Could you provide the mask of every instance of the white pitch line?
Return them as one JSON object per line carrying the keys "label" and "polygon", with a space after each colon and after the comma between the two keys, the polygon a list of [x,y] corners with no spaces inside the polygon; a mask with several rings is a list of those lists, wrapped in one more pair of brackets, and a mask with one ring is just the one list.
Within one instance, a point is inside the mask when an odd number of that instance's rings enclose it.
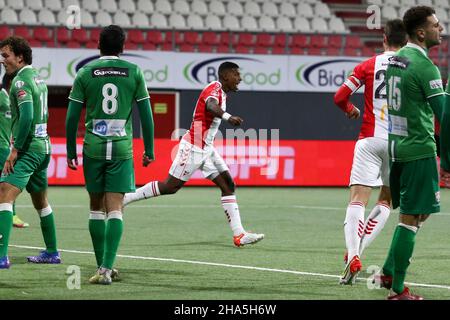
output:
{"label": "white pitch line", "polygon": [[[118,254],[117,257],[139,260],[148,260],[169,262],[182,263],[202,265],[212,266],[233,268],[262,271],[282,273],[286,273],[305,276],[312,276],[334,278],[340,278],[340,276],[335,275],[289,270],[269,268],[249,266],[218,263],[199,261],[179,259],[167,258],[148,257],[128,255],[122,255]],[[412,286],[432,288],[437,288],[450,290],[450,286],[429,284],[425,284],[405,282],[407,284]],[[80,254],[88,254],[93,255],[95,252],[61,249],[58,250],[61,252]],[[41,250],[46,249],[41,247],[26,246],[20,245],[10,245],[8,246],[23,249],[32,249]],[[360,280],[367,280],[367,278],[357,278]]]}

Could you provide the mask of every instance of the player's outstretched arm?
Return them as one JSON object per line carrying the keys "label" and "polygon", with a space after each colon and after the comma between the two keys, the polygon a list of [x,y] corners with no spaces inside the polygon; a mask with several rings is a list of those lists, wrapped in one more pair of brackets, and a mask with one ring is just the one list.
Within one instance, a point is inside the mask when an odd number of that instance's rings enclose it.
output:
{"label": "player's outstretched arm", "polygon": [[149,99],[145,99],[138,102],[137,104],[141,122],[143,134],[145,152],[143,156],[143,166],[145,167],[149,164],[155,160],[154,151],[154,123],[152,113],[151,105]]}
{"label": "player's outstretched arm", "polygon": [[67,164],[69,168],[73,170],[77,170],[78,163],[78,159],[76,149],[76,140],[78,125],[83,105],[82,103],[71,100],[69,102],[68,110],[66,118],[66,142],[67,160]]}

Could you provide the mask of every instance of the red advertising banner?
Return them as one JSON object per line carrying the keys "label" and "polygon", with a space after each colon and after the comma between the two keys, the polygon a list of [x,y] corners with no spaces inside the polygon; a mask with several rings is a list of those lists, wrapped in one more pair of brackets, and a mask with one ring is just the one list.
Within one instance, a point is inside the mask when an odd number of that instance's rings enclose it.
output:
{"label": "red advertising banner", "polygon": [[[254,141],[238,142],[231,140],[226,140],[216,143],[217,149],[229,166],[231,174],[237,185],[246,186],[348,186],[354,147],[356,141],[320,141],[286,140],[278,141],[276,145],[270,145],[270,141]],[[155,139],[155,146],[156,161],[146,168],[142,167],[143,141],[135,138],[134,143],[136,185],[142,185],[150,181],[165,179],[178,147],[178,142],[167,139]],[[48,171],[49,185],[84,185],[82,162],[82,138],[77,141],[77,147],[80,165],[77,171],[69,170],[66,163],[66,149],[65,138],[52,138],[52,159]],[[197,171],[186,185],[212,185],[212,183],[204,178],[201,172]]]}

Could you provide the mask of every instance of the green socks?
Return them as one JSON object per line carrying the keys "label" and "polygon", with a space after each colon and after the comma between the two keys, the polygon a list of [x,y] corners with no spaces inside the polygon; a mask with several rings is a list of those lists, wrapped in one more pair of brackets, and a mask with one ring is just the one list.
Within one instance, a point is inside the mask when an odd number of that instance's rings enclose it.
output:
{"label": "green socks", "polygon": [[89,230],[95,254],[97,265],[98,268],[102,265],[104,252],[105,243],[105,239],[106,225],[105,220],[106,216],[104,212],[100,211],[91,211],[89,221]]}
{"label": "green socks", "polygon": [[106,223],[105,242],[105,250],[102,263],[102,267],[109,269],[112,269],[120,242],[123,231],[123,226],[122,213],[119,211],[113,211],[108,213],[108,218]]}
{"label": "green socks", "polygon": [[413,253],[417,228],[413,226],[408,226],[403,224],[399,224],[396,229],[394,235],[388,257],[383,268],[383,273],[386,275],[393,275],[393,283],[392,287],[393,291],[399,294],[404,291],[404,283],[407,269],[409,265]]}
{"label": "green socks", "polygon": [[54,216],[52,210],[50,206],[39,211],[41,229],[46,247],[47,253],[53,253],[57,252],[56,230],[55,225]]}
{"label": "green socks", "polygon": [[9,240],[10,234],[12,227],[12,219],[13,215],[12,210],[12,205],[7,203],[2,203],[4,204],[0,204],[0,236],[1,234],[0,242],[0,257],[7,256],[8,250]]}

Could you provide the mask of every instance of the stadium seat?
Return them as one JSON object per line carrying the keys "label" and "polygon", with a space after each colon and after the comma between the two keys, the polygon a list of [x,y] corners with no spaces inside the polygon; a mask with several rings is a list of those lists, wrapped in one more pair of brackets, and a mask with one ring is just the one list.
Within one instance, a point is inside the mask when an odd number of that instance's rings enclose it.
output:
{"label": "stadium seat", "polygon": [[135,3],[133,0],[119,0],[118,6],[119,10],[120,10],[128,14],[132,14],[132,13],[136,12],[136,8]]}
{"label": "stadium seat", "polygon": [[258,29],[258,24],[255,18],[251,16],[243,16],[241,19],[241,26],[243,30],[250,31],[257,31]]}
{"label": "stadium seat", "polygon": [[30,39],[28,42],[31,48],[40,47],[42,47],[42,43],[41,42],[34,39]]}
{"label": "stadium seat", "polygon": [[155,4],[155,11],[160,13],[168,15],[172,13],[172,8],[170,2],[167,0],[157,0]]}
{"label": "stadium seat", "polygon": [[253,48],[253,54],[270,54],[269,49],[266,47],[262,47],[258,46]]}
{"label": "stadium seat", "polygon": [[416,0],[401,0],[400,2],[403,7],[408,6],[408,7],[412,7],[416,5]]}
{"label": "stadium seat", "polygon": [[58,12],[62,10],[62,4],[60,0],[44,0],[44,7],[45,7],[54,12]]}
{"label": "stadium seat", "polygon": [[297,12],[299,16],[310,18],[314,17],[314,13],[312,8],[310,4],[303,2],[299,2],[297,6]]}
{"label": "stadium seat", "polygon": [[45,8],[41,10],[40,10],[38,14],[38,21],[42,24],[47,26],[51,26],[56,25],[56,21],[55,16],[51,11]]}
{"label": "stadium seat", "polygon": [[181,44],[179,47],[179,51],[182,52],[195,52],[195,46],[194,46],[190,44]]}
{"label": "stadium seat", "polygon": [[398,14],[396,9],[394,7],[387,5],[385,7],[384,5],[381,11],[382,18],[388,19],[393,19],[398,18]]}
{"label": "stadium seat", "polygon": [[243,54],[250,54],[251,52],[251,47],[239,45],[237,46],[236,46],[234,51],[236,52],[234,53]]}
{"label": "stadium seat", "polygon": [[92,41],[96,43],[99,41],[101,30],[100,28],[91,28],[90,31],[89,35],[90,41]]}
{"label": "stadium seat", "polygon": [[209,45],[214,46],[219,44],[220,43],[220,39],[218,34],[215,32],[207,31],[202,34],[202,43],[206,45]]}
{"label": "stadium seat", "polygon": [[243,7],[241,3],[235,0],[228,0],[230,1],[226,4],[227,12],[227,13],[232,15],[234,16],[241,17],[244,15],[244,11]]}
{"label": "stadium seat", "polygon": [[264,33],[258,33],[256,36],[256,42],[255,44],[259,47],[269,47],[273,45],[273,36],[272,34]]}
{"label": "stadium seat", "polygon": [[154,7],[153,2],[146,0],[138,0],[137,5],[137,10],[138,10],[146,14],[150,14],[154,12],[155,11]]}
{"label": "stadium seat", "polygon": [[181,14],[177,13],[171,13],[169,17],[169,27],[171,27],[177,29],[185,29],[187,28],[186,23],[184,18]]}
{"label": "stadium seat", "polygon": [[[179,31],[168,31],[166,34],[166,40],[169,39],[171,43],[175,43],[175,45],[179,45],[184,43],[184,33]],[[166,42],[168,42],[167,40]]]}
{"label": "stadium seat", "polygon": [[144,28],[148,28],[149,26],[149,22],[148,18],[146,14],[140,11],[138,11],[134,13],[131,20],[132,20],[132,25],[136,27]]}
{"label": "stadium seat", "polygon": [[33,29],[33,38],[38,41],[45,42],[54,42],[54,40],[53,29],[44,27],[42,26],[37,26],[37,27]]}
{"label": "stadium seat", "polygon": [[16,11],[8,7],[6,7],[1,11],[0,18],[1,22],[7,24],[12,24],[12,25],[20,23],[19,22],[19,20]]}
{"label": "stadium seat", "polygon": [[70,5],[74,5],[79,6],[81,7],[80,2],[82,0],[63,0],[62,3],[63,10],[68,8]]}
{"label": "stadium seat", "polygon": [[241,30],[241,27],[239,21],[236,17],[232,15],[228,15],[223,18],[223,27],[228,30],[231,30],[236,31]]}
{"label": "stadium seat", "polygon": [[448,15],[447,10],[443,10],[445,9],[438,7],[433,8],[435,9],[436,15],[440,21],[447,21],[449,20],[449,16]]}
{"label": "stadium seat", "polygon": [[127,41],[138,44],[144,44],[146,41],[144,34],[141,30],[137,29],[129,29],[127,35]]}
{"label": "stadium seat", "polygon": [[432,0],[416,0],[416,4],[418,5],[427,6],[433,7],[433,3]]}
{"label": "stadium seat", "polygon": [[205,29],[205,27],[203,19],[197,14],[189,14],[186,19],[187,25],[188,28],[191,29],[197,30],[201,30]]}
{"label": "stadium seat", "polygon": [[345,39],[345,47],[350,48],[359,48],[363,47],[363,45],[359,36],[346,36]]}
{"label": "stadium seat", "polygon": [[308,20],[304,17],[299,16],[294,19],[294,30],[301,32],[311,32],[311,28]]}
{"label": "stadium seat", "polygon": [[143,43],[142,49],[146,51],[156,51],[157,49],[156,45],[152,43],[148,43],[148,42],[144,44]]}
{"label": "stadium seat", "polygon": [[278,8],[275,3],[266,1],[265,0],[262,4],[262,14],[268,16],[273,17],[277,17],[279,14]]}
{"label": "stadium seat", "polygon": [[247,1],[245,2],[244,3],[244,14],[250,16],[254,17],[258,17],[261,16],[261,9],[258,3],[257,3],[253,1]]}
{"label": "stadium seat", "polygon": [[30,34],[30,30],[31,28],[27,26],[15,26],[13,30],[15,36],[19,36],[22,37],[28,41],[29,41],[32,39],[32,35]]}
{"label": "stadium seat", "polygon": [[435,6],[438,7],[445,9],[449,9],[450,7],[450,2],[449,4],[448,0],[434,0]]}
{"label": "stadium seat", "polygon": [[166,18],[162,13],[156,12],[152,14],[150,20],[150,26],[156,28],[168,28],[168,23]]}
{"label": "stadium seat", "polygon": [[314,17],[312,20],[311,25],[311,29],[314,31],[321,33],[325,33],[329,31],[328,28],[328,26],[326,20],[320,17]]}
{"label": "stadium seat", "polygon": [[236,44],[240,46],[250,46],[254,45],[255,41],[254,35],[250,33],[238,33],[237,36],[238,36]]}
{"label": "stadium seat", "polygon": [[305,55],[305,50],[304,48],[294,47],[292,48],[290,48],[289,53],[292,55]]}
{"label": "stadium seat", "polygon": [[341,18],[335,17],[333,15],[329,21],[329,31],[333,32],[334,33],[348,33],[344,24]]}
{"label": "stadium seat", "polygon": [[328,37],[328,46],[330,47],[337,48],[341,48],[343,43],[343,40],[341,36],[339,35],[333,35]]}
{"label": "stadium seat", "polygon": [[328,5],[322,2],[317,2],[314,7],[314,11],[315,15],[316,16],[324,18],[329,18],[331,17],[331,13],[329,8]]}
{"label": "stadium seat", "polygon": [[36,25],[37,23],[37,18],[35,13],[31,10],[27,8],[23,8],[19,13],[19,21],[26,24],[27,25]]}
{"label": "stadium seat", "polygon": [[292,41],[290,45],[293,49],[294,47],[301,48],[305,48],[309,46],[309,41],[307,36],[305,35],[299,34],[295,34],[293,35],[292,36]]}
{"label": "stadium seat", "polygon": [[284,32],[290,32],[294,31],[293,26],[291,20],[287,17],[283,16],[279,16],[276,20],[276,26],[279,31]]}
{"label": "stadium seat", "polygon": [[34,11],[36,11],[40,10],[44,6],[42,0],[25,0],[25,7],[26,7]]}
{"label": "stadium seat", "polygon": [[151,30],[147,32],[147,38],[146,36],[147,42],[147,43],[151,43],[155,45],[160,45],[164,43],[165,41],[165,39],[162,32],[159,30]]}
{"label": "stadium seat", "polygon": [[64,27],[58,27],[56,31],[56,41],[58,45],[64,45],[71,40],[71,37],[68,29]]}
{"label": "stadium seat", "polygon": [[209,29],[210,30],[218,30],[222,29],[222,22],[220,18],[217,16],[212,14],[205,17],[205,28]]}
{"label": "stadium seat", "polygon": [[226,12],[225,7],[222,1],[216,0],[212,0],[209,4],[209,12],[218,16],[222,17],[226,15]]}
{"label": "stadium seat", "polygon": [[85,44],[85,48],[90,49],[97,49],[98,47],[98,42],[90,41],[89,42]]}
{"label": "stadium seat", "polygon": [[202,42],[201,38],[199,33],[195,31],[188,31],[184,33],[184,42],[188,44],[195,45],[200,45]]}
{"label": "stadium seat", "polygon": [[125,42],[124,46],[124,50],[138,50],[139,48],[140,47],[136,44],[131,42]]}
{"label": "stadium seat", "polygon": [[341,50],[340,48],[330,47],[325,49],[326,55],[331,56],[340,56],[341,54]]}
{"label": "stadium seat", "polygon": [[263,15],[263,16],[260,17],[258,21],[259,29],[260,30],[268,32],[276,31],[276,28],[275,23],[272,17]]}
{"label": "stadium seat", "polygon": [[229,53],[230,51],[230,50],[229,46],[225,45],[218,45],[220,46],[216,47],[216,52],[219,53]]}
{"label": "stadium seat", "polygon": [[68,48],[81,48],[81,44],[78,42],[74,41],[71,41],[67,42],[65,46]]}
{"label": "stadium seat", "polygon": [[6,0],[6,6],[10,9],[16,10],[20,10],[24,8],[25,6],[25,5],[23,0]]}
{"label": "stadium seat", "polygon": [[286,49],[283,47],[273,47],[271,51],[272,54],[281,55],[286,54]]}
{"label": "stadium seat", "polygon": [[350,47],[344,47],[343,55],[346,56],[361,56],[362,54],[360,50],[361,49]]}
{"label": "stadium seat", "polygon": [[214,46],[204,44],[200,44],[202,45],[199,45],[197,51],[203,53],[210,53],[214,52]]}
{"label": "stadium seat", "polygon": [[91,13],[95,13],[99,11],[99,5],[98,1],[86,0],[82,0],[81,7],[85,10]]}
{"label": "stadium seat", "polygon": [[130,18],[129,18],[128,14],[122,11],[118,11],[114,14],[113,19],[113,23],[120,26],[124,28],[129,27],[131,24]]}
{"label": "stadium seat", "polygon": [[87,32],[85,28],[79,28],[81,29],[76,29],[72,30],[71,36],[71,40],[74,41],[78,42],[83,45],[84,44],[88,42],[90,40],[88,36]]}
{"label": "stadium seat", "polygon": [[234,44],[233,38],[234,34],[229,32],[221,32],[219,33],[220,45],[230,46],[230,44]]}
{"label": "stadium seat", "polygon": [[309,46],[319,48],[323,48],[327,47],[327,37],[322,35],[312,35],[310,38]]}
{"label": "stadium seat", "polygon": [[283,2],[280,6],[280,14],[283,16],[290,17],[294,18],[293,17],[297,16],[297,11],[295,7],[292,3],[287,2]]}
{"label": "stadium seat", "polygon": [[190,12],[190,7],[188,3],[184,0],[175,0],[173,3],[173,10],[178,13],[182,15],[188,15]]}
{"label": "stadium seat", "polygon": [[292,44],[290,42],[291,40],[292,39],[285,34],[275,34],[274,40],[274,44],[275,46],[283,48],[283,49]]}
{"label": "stadium seat", "polygon": [[93,27],[97,25],[94,23],[94,19],[91,13],[86,11],[83,9],[81,12],[81,26],[84,27]]}
{"label": "stadium seat", "polygon": [[191,8],[192,12],[197,14],[201,16],[207,16],[208,14],[208,9],[206,3],[206,2],[199,0],[194,0],[191,4]]}
{"label": "stadium seat", "polygon": [[308,47],[307,54],[310,55],[314,55],[318,56],[323,55],[323,52],[321,48],[310,47],[309,49]]}
{"label": "stadium seat", "polygon": [[4,25],[0,26],[0,39],[4,39],[8,37],[13,33],[11,29],[7,25]]}
{"label": "stadium seat", "polygon": [[364,46],[362,52],[362,56],[367,57],[373,57],[371,56],[375,55],[375,51],[372,48]]}
{"label": "stadium seat", "polygon": [[105,11],[98,11],[95,16],[95,21],[97,25],[102,26],[107,26],[113,24],[112,19],[109,13]]}
{"label": "stadium seat", "polygon": [[100,0],[100,9],[107,12],[111,14],[115,13],[118,9],[116,0]]}

